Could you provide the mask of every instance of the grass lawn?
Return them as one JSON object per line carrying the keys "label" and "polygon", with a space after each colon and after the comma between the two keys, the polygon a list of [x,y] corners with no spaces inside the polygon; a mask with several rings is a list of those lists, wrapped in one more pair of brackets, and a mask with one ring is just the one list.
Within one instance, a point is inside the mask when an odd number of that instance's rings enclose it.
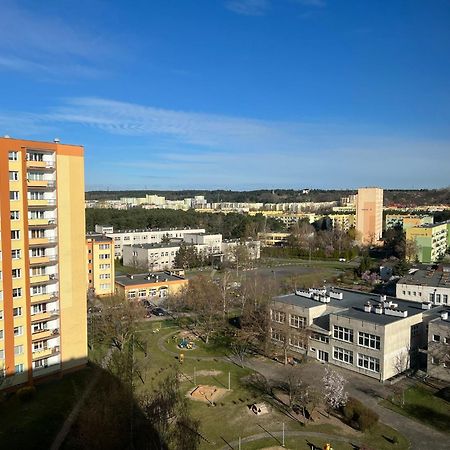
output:
{"label": "grass lawn", "polygon": [[36,396],[28,402],[23,402],[14,394],[0,403],[0,447],[11,449],[48,449],[74,404],[81,394],[93,373],[93,369],[88,368],[66,375],[61,379],[57,379],[36,385]]}
{"label": "grass lawn", "polygon": [[388,400],[382,400],[382,405],[399,413],[417,420],[444,432],[450,433],[450,403],[434,395],[435,391],[424,385],[418,384],[407,389],[405,393],[405,404],[402,408]]}

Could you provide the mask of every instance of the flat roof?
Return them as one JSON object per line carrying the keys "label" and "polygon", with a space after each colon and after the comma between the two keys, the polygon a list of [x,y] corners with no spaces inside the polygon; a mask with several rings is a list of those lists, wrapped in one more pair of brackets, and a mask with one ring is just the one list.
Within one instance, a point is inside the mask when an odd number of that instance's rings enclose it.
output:
{"label": "flat roof", "polygon": [[155,232],[176,231],[190,231],[194,232],[196,231],[205,230],[205,228],[148,228],[146,229],[134,229],[116,230],[108,234],[115,234],[132,233]]}
{"label": "flat roof", "polygon": [[405,284],[425,286],[445,288],[450,288],[450,266],[434,265],[429,265],[427,266],[422,266],[418,268],[411,269],[410,272],[399,280],[397,284]]}
{"label": "flat roof", "polygon": [[[386,325],[404,319],[404,317],[384,314],[378,314],[374,311],[368,312],[364,311],[364,307],[369,301],[373,307],[384,301],[390,301],[397,305],[395,309],[408,312],[408,318],[418,314],[433,315],[438,314],[446,308],[439,306],[435,306],[428,310],[422,309],[422,302],[409,301],[387,296],[382,300],[379,294],[367,293],[345,289],[333,288],[331,291],[344,294],[342,300],[331,298],[329,303],[322,303],[321,301],[312,299],[295,294],[296,293],[274,297],[273,301],[289,304],[309,309],[320,306],[325,306],[326,310],[320,317],[313,320],[313,324],[323,329],[327,322],[321,317],[333,314],[339,316],[351,318],[382,325]],[[327,286],[327,296],[331,290]]]}
{"label": "flat roof", "polygon": [[101,241],[111,242],[113,241],[112,238],[107,236],[100,233],[87,233],[86,235],[86,239],[91,239],[97,242],[103,242]]}
{"label": "flat roof", "polygon": [[[181,242],[178,242],[174,243],[171,242],[167,243],[152,243],[132,244],[126,244],[122,247],[126,247],[139,248],[146,249],[169,248],[175,248],[180,247]],[[184,243],[188,246],[190,244]]]}
{"label": "flat roof", "polygon": [[115,277],[115,282],[124,286],[129,286],[145,284],[150,284],[166,282],[173,281],[185,281],[186,279],[180,276],[175,275],[169,272],[150,272],[139,274],[120,275]]}

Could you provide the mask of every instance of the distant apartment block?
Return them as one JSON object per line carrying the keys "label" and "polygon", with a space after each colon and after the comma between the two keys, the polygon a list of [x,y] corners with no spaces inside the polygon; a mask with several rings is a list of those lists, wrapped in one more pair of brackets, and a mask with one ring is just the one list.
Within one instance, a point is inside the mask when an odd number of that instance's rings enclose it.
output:
{"label": "distant apartment block", "polygon": [[450,266],[444,266],[425,266],[421,268],[415,268],[410,270],[408,274],[400,279],[396,285],[396,295],[398,298],[417,302],[429,302],[434,305],[450,305]]}
{"label": "distant apartment block", "polygon": [[383,189],[374,187],[372,188],[359,188],[356,200],[356,229],[359,234],[360,242],[364,245],[370,245],[378,243],[382,237],[383,221]]}
{"label": "distant apartment block", "polygon": [[271,336],[273,343],[290,357],[294,357],[304,354],[312,358],[374,378],[382,382],[399,374],[417,363],[419,358],[419,350],[427,346],[427,324],[445,311],[444,306],[433,306],[428,303],[421,304],[395,298],[340,289],[320,288],[319,289],[299,290],[294,294],[275,297],[270,309]]}
{"label": "distant apartment block", "polygon": [[261,242],[261,246],[282,246],[287,245],[290,233],[277,232],[260,232],[257,236],[259,241]]}
{"label": "distant apartment block", "polygon": [[385,220],[385,226],[386,230],[396,228],[400,228],[405,231],[410,228],[428,224],[433,224],[434,220],[433,216],[427,215],[400,214],[387,214]]}
{"label": "distant apartment block", "polygon": [[356,227],[355,226],[356,222],[356,218],[355,214],[335,214],[335,213],[328,216],[332,223],[333,230],[334,229],[338,229],[346,232],[350,230],[350,228]]}
{"label": "distant apartment block", "polygon": [[435,262],[445,255],[445,253],[449,244],[449,224],[445,222],[443,223],[421,225],[409,228],[406,231],[406,240],[415,242],[416,248],[416,257],[419,262],[424,263],[430,263]]}
{"label": "distant apartment block", "polygon": [[7,378],[1,388],[26,383],[62,371],[71,370],[84,365],[87,361],[86,270],[84,201],[84,150],[81,146],[6,138],[0,138],[0,344],[0,363]]}
{"label": "distant apartment block", "polygon": [[125,255],[123,253],[123,248],[125,245],[150,244],[158,244],[171,239],[183,239],[186,234],[205,233],[205,229],[201,228],[195,229],[156,229],[130,230],[114,231],[112,226],[95,225],[95,231],[106,235],[114,240],[114,258],[121,258]]}
{"label": "distant apartment block", "polygon": [[147,300],[153,303],[157,303],[169,296],[178,294],[188,284],[188,280],[169,271],[165,272],[154,272],[138,274],[132,274],[117,276],[115,280],[115,291],[118,296],[126,300]]}
{"label": "distant apartment block", "polygon": [[114,254],[114,241],[109,237],[99,233],[88,233],[86,237],[87,267],[87,277],[88,287],[96,296],[105,296],[114,294],[114,281],[115,277]]}

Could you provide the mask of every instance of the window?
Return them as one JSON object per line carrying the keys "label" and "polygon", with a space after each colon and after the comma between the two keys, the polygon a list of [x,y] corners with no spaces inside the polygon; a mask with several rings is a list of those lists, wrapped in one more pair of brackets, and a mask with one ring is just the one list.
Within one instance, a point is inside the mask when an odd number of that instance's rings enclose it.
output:
{"label": "window", "polygon": [[136,291],[132,290],[134,291],[129,291],[128,294],[128,298],[135,298],[136,296]]}
{"label": "window", "polygon": [[12,296],[13,298],[17,298],[22,296],[22,288],[13,288],[12,292]]}
{"label": "window", "polygon": [[100,264],[99,267],[101,269],[110,269],[111,267],[111,265],[109,264]]}
{"label": "window", "polygon": [[379,372],[380,368],[379,359],[367,355],[359,354],[358,355],[357,366],[374,372]]}
{"label": "window", "polygon": [[21,326],[17,326],[19,327],[14,327],[14,328],[13,332],[14,336],[19,336],[23,335],[23,327]]}
{"label": "window", "polygon": [[8,159],[11,161],[17,161],[18,159],[18,152],[16,151],[10,151],[8,154]]}
{"label": "window", "polygon": [[329,343],[329,337],[325,335],[318,333],[314,333],[311,335],[311,339],[326,343]]}
{"label": "window", "polygon": [[19,200],[19,191],[10,191],[10,200],[17,201],[15,200]]}
{"label": "window", "polygon": [[34,362],[33,361],[34,366],[34,370],[35,369],[45,368],[48,367],[48,358],[44,358],[46,359],[41,359]]}
{"label": "window", "polygon": [[44,257],[45,255],[45,249],[43,248],[34,248],[32,249],[31,250],[31,257]]}
{"label": "window", "polygon": [[20,307],[17,307],[13,308],[13,315],[14,317],[21,316],[22,314],[22,308]]}
{"label": "window", "polygon": [[100,250],[105,250],[110,248],[110,244],[100,244],[99,247]]}
{"label": "window", "polygon": [[443,294],[443,302],[444,304],[448,304],[448,294]]}
{"label": "window", "polygon": [[39,333],[37,332],[48,330],[48,327],[47,322],[39,322],[35,324],[32,324],[32,333]]}
{"label": "window", "polygon": [[333,337],[336,339],[348,342],[353,342],[353,331],[354,330],[343,327],[334,325],[333,328]]}
{"label": "window", "polygon": [[43,286],[41,285],[37,285],[39,286],[32,286],[31,290],[31,294],[34,295],[39,295],[45,293],[45,290]]}
{"label": "window", "polygon": [[290,317],[290,326],[296,328],[304,328],[306,324],[306,318],[301,316],[291,314]]}
{"label": "window", "polygon": [[32,305],[32,313],[33,315],[43,313],[47,312],[46,311],[46,304],[44,303],[40,303],[42,304]]}
{"label": "window", "polygon": [[32,200],[43,200],[44,198],[44,193],[40,191],[33,191],[29,192],[29,199]]}
{"label": "window", "polygon": [[14,353],[15,355],[19,355],[23,354],[24,350],[24,346],[22,345],[18,345],[14,347]]}
{"label": "window", "polygon": [[38,342],[34,342],[32,347],[32,351],[34,352],[38,352],[46,349],[46,345],[43,340]]}
{"label": "window", "polygon": [[110,254],[100,254],[99,257],[99,259],[110,259]]}
{"label": "window", "polygon": [[289,338],[289,344],[294,347],[302,349],[306,349],[306,345],[304,340],[303,338],[299,336],[294,335]]}
{"label": "window", "polygon": [[140,289],[138,293],[138,296],[141,297],[146,297],[147,293],[146,289]]}
{"label": "window", "polygon": [[286,314],[285,313],[280,311],[272,310],[272,321],[280,323],[284,323],[286,318]]}
{"label": "window", "polygon": [[380,336],[378,336],[371,334],[363,332],[359,332],[358,335],[358,345],[378,350],[380,349]]}
{"label": "window", "polygon": [[17,268],[16,269],[12,269],[12,277],[13,279],[20,278],[21,276],[21,269]]}
{"label": "window", "polygon": [[99,277],[101,279],[108,279],[110,278],[110,274],[100,274]]}
{"label": "window", "polygon": [[337,347],[333,347],[333,359],[349,364],[353,364],[353,353],[352,351]]}
{"label": "window", "polygon": [[18,211],[14,210],[16,211],[11,211],[10,216],[11,220],[19,220],[20,216]]}
{"label": "window", "polygon": [[11,230],[11,240],[19,240],[20,238],[20,230]]}
{"label": "window", "polygon": [[28,172],[27,177],[28,175],[28,180],[35,181],[43,181],[44,179],[44,173],[42,172]]}
{"label": "window", "polygon": [[4,358],[4,350],[2,350],[4,349],[0,350],[0,360],[3,360]]}
{"label": "window", "polygon": [[32,152],[27,154],[27,160],[31,161],[35,161],[42,162],[43,160],[43,153]]}
{"label": "window", "polygon": [[433,342],[440,342],[440,335],[434,334],[432,337]]}
{"label": "window", "polygon": [[18,181],[19,179],[19,175],[18,171],[9,171],[9,180],[12,181]]}
{"label": "window", "polygon": [[40,229],[34,229],[32,230],[31,231],[31,238],[34,239],[44,238],[45,237],[45,233],[44,230]]}
{"label": "window", "polygon": [[45,215],[43,210],[34,210],[29,212],[29,219],[33,220],[38,219],[43,219]]}
{"label": "window", "polygon": [[429,300],[430,302],[434,302],[434,293],[430,293],[429,296]]}
{"label": "window", "polygon": [[105,284],[100,284],[100,289],[105,290],[109,289],[111,288],[111,284],[107,283]]}
{"label": "window", "polygon": [[17,364],[19,365],[15,365],[15,372],[16,374],[21,373],[24,371],[24,364]]}
{"label": "window", "polygon": [[414,336],[418,336],[420,332],[420,324],[416,324],[411,327],[411,334],[414,338]]}
{"label": "window", "polygon": [[441,294],[436,294],[436,303],[440,303],[441,301]]}
{"label": "window", "polygon": [[271,336],[274,341],[283,342],[283,343],[285,342],[285,338],[283,334],[279,331],[274,329],[271,329]]}
{"label": "window", "polygon": [[21,257],[21,250],[19,249],[14,249],[11,251],[12,259],[20,259]]}
{"label": "window", "polygon": [[4,330],[2,329],[0,329],[0,340],[3,340],[4,334]]}

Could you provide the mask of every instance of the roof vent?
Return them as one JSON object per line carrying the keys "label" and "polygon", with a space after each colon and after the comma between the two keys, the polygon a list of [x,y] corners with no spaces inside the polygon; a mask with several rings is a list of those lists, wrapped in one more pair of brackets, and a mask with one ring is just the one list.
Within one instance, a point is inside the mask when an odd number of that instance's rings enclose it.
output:
{"label": "roof vent", "polygon": [[432,305],[430,302],[425,302],[423,303],[422,304],[422,309],[425,310],[430,310]]}
{"label": "roof vent", "polygon": [[448,311],[445,311],[441,312],[441,319],[444,320],[448,320]]}
{"label": "roof vent", "polygon": [[54,138],[54,143],[60,143],[60,139],[58,138]]}
{"label": "roof vent", "polygon": [[6,139],[10,139],[11,138],[10,135],[4,135],[3,137]]}

